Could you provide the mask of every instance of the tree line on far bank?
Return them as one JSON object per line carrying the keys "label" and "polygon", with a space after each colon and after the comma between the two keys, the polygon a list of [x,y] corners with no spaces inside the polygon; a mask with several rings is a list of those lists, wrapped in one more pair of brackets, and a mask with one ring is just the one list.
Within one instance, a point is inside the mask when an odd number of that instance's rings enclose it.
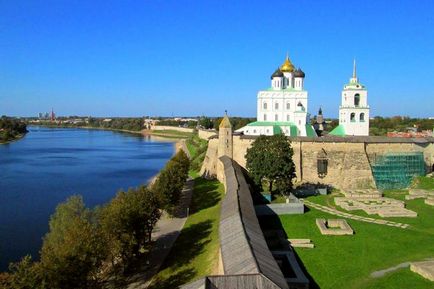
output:
{"label": "tree line on far bank", "polygon": [[12,140],[16,138],[20,135],[27,133],[27,128],[25,123],[18,119],[5,116],[0,117],[0,142],[6,142]]}
{"label": "tree line on far bank", "polygon": [[173,214],[180,201],[183,187],[188,176],[190,161],[184,151],[180,150],[163,168],[153,184],[119,192],[110,202],[102,206],[91,209],[87,208],[81,196],[72,196],[65,202],[58,205],[49,222],[49,232],[45,235],[40,253],[40,261],[34,262],[30,256],[25,256],[20,262],[11,263],[9,272],[0,274],[0,288],[16,289],[81,288],[101,288],[109,277],[121,275],[130,271],[140,261],[146,260],[147,253],[152,249],[151,234],[163,211]]}

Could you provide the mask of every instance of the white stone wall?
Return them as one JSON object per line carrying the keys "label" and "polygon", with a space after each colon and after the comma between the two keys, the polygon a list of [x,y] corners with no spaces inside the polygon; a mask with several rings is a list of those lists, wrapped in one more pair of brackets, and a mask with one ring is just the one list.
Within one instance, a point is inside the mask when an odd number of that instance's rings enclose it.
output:
{"label": "white stone wall", "polygon": [[297,125],[302,136],[306,135],[305,129],[308,106],[308,97],[306,91],[259,91],[257,98],[257,121],[267,121],[292,122]]}
{"label": "white stone wall", "polygon": [[[369,136],[369,108],[340,108],[340,124],[344,126],[346,135],[363,136]],[[364,121],[361,120],[361,115],[364,114]],[[351,120],[351,115],[354,114],[354,120]]]}

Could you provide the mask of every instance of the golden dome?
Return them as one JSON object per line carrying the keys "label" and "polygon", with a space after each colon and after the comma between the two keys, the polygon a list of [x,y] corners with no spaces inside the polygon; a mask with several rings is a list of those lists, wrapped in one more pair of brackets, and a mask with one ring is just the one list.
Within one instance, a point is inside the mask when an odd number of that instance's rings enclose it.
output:
{"label": "golden dome", "polygon": [[280,70],[283,72],[292,72],[294,71],[294,67],[289,58],[288,55],[287,55],[285,60],[283,64],[281,65]]}

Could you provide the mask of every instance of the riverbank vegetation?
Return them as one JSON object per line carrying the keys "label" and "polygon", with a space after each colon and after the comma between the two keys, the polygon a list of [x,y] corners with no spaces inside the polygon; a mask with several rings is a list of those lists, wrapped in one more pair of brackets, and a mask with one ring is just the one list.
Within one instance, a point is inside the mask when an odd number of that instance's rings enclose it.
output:
{"label": "riverbank vegetation", "polygon": [[95,128],[111,130],[119,130],[126,131],[139,132],[144,129],[143,118],[91,118],[93,117],[85,118],[81,118],[69,120],[66,118],[59,117],[55,121],[47,120],[39,120],[37,123],[31,122],[32,124],[41,125],[49,127],[86,128]]}
{"label": "riverbank vegetation", "polygon": [[190,136],[186,141],[186,144],[191,156],[191,169],[198,172],[200,171],[203,161],[205,157],[208,146],[208,142],[207,141],[200,138],[199,138],[197,134]]}
{"label": "riverbank vegetation", "polygon": [[[137,263],[145,261],[148,251],[152,250],[151,233],[162,213],[162,209],[172,209],[179,201],[180,191],[186,180],[190,165],[190,161],[182,149],[172,158],[161,172],[154,185],[149,187],[143,186],[119,193],[109,203],[94,209],[87,208],[80,196],[72,196],[65,203],[59,204],[49,222],[49,231],[44,238],[39,261],[34,263],[29,255],[24,257],[21,261],[10,265],[10,271],[0,275],[0,288],[17,289],[34,288],[38,289],[55,288],[102,288],[105,282],[113,276],[126,273],[135,267]],[[164,190],[170,186],[170,191]]]}
{"label": "riverbank vegetation", "polygon": [[149,288],[154,289],[176,288],[181,285],[188,283],[205,276],[218,273],[219,245],[218,230],[220,218],[220,207],[224,192],[224,186],[219,181],[206,179],[198,175],[206,152],[208,142],[195,135],[186,140],[187,147],[189,151],[191,159],[191,165],[190,176],[194,178],[194,185],[190,213],[180,235],[176,241],[162,267],[153,279]]}
{"label": "riverbank vegetation", "polygon": [[28,132],[27,129],[26,124],[22,121],[18,119],[5,116],[0,117],[0,143],[3,143],[11,141],[17,139],[21,137],[26,133]]}

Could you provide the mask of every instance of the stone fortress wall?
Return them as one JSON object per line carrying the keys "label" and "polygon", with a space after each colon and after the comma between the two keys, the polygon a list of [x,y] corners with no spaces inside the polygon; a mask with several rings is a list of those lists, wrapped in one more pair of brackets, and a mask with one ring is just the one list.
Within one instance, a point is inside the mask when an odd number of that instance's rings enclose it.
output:
{"label": "stone fortress wall", "polygon": [[[294,152],[293,158],[296,168],[297,183],[320,183],[342,189],[361,188],[376,188],[371,167],[378,157],[388,153],[423,152],[426,166],[426,172],[432,172],[434,162],[434,138],[418,139],[390,138],[382,137],[328,137],[317,138],[301,137],[290,138]],[[215,137],[210,139],[208,149],[201,172],[208,176],[216,176],[220,179],[223,174],[217,160],[218,154],[219,139]],[[235,161],[245,168],[246,164],[245,155],[248,149],[256,138],[255,136],[232,135],[233,149],[232,156]],[[328,163],[327,175],[321,178],[317,174],[317,160],[319,155],[326,156]]]}

